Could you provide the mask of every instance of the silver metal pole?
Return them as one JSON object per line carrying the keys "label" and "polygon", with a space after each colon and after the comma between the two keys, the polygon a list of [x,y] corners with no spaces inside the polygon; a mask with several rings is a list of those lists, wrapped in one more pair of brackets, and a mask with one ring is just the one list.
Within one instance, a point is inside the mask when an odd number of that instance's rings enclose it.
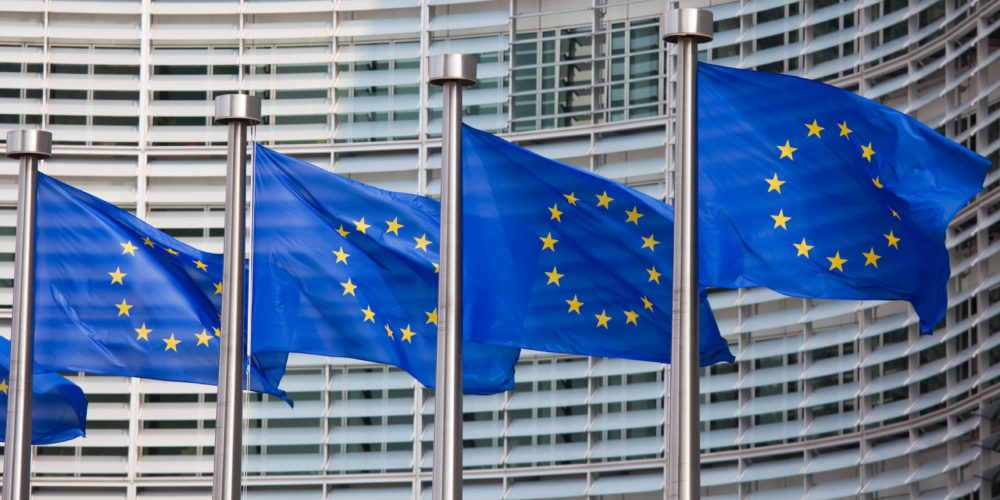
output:
{"label": "silver metal pole", "polygon": [[461,164],[462,142],[462,86],[475,85],[477,56],[457,54],[445,54],[432,57],[430,61],[429,83],[443,86],[441,223],[440,270],[438,304],[439,315],[435,398],[433,484],[433,500],[462,500],[462,306],[462,185]]}
{"label": "silver metal pole", "polygon": [[670,382],[670,427],[668,453],[670,468],[670,498],[681,500],[697,499],[700,495],[699,377],[699,345],[698,334],[699,320],[698,266],[697,99],[697,44],[711,40],[713,35],[713,17],[710,11],[690,8],[667,10],[663,40],[678,44],[677,101],[677,120],[674,170],[674,244],[671,371]]}
{"label": "silver metal pole", "polygon": [[215,438],[213,490],[213,498],[217,500],[238,500],[241,491],[242,437],[242,398],[244,366],[243,316],[245,306],[244,293],[245,282],[244,273],[245,244],[246,168],[247,127],[261,122],[260,98],[251,95],[231,94],[217,97],[215,122],[228,124],[227,175],[224,233],[224,263],[220,349],[220,358]]}
{"label": "silver metal pole", "polygon": [[18,195],[15,252],[15,267],[8,397],[6,437],[2,496],[3,500],[28,499],[30,494],[31,427],[33,373],[34,281],[35,259],[36,199],[39,159],[51,158],[52,137],[50,132],[38,130],[16,130],[7,133],[7,157],[19,158]]}

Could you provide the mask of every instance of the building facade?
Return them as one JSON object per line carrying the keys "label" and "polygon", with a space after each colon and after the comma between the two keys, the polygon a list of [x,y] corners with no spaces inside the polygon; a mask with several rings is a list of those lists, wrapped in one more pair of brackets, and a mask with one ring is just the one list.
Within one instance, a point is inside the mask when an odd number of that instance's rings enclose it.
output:
{"label": "building facade", "polygon": [[[42,170],[127,209],[197,248],[222,252],[225,127],[212,125],[214,96],[239,91],[262,97],[264,120],[251,137],[270,147],[375,186],[431,196],[439,194],[441,93],[427,83],[427,57],[452,51],[479,55],[478,84],[464,91],[465,121],[536,151],[664,198],[671,192],[673,55],[659,37],[666,0],[623,2],[556,0],[19,0],[0,3],[0,129],[43,127],[54,134],[54,156]],[[759,289],[714,292],[709,298],[738,362],[702,369],[702,491],[704,498],[993,498],[1000,426],[1000,174],[992,169],[982,193],[954,219],[948,237],[953,269],[947,318],[930,337],[920,334],[912,308],[900,302],[803,300]],[[994,161],[1000,158],[1000,0],[744,0],[735,2],[682,1],[680,5],[711,8],[715,18],[715,40],[700,47],[702,58],[719,64],[794,74],[838,85],[902,110]],[[476,499],[582,498],[642,500],[666,497],[669,367],[651,363],[526,352],[517,368],[516,389],[500,395],[465,397],[465,496]],[[293,356],[283,386],[296,402],[295,409],[267,396],[248,395],[245,460],[248,498],[423,499],[430,495],[434,395],[398,369],[351,360]],[[73,376],[90,398],[87,438],[34,449],[33,482],[36,498],[207,498],[211,486],[215,392],[213,387],[80,374]],[[9,331],[17,170],[11,160],[0,160],[0,302]]]}

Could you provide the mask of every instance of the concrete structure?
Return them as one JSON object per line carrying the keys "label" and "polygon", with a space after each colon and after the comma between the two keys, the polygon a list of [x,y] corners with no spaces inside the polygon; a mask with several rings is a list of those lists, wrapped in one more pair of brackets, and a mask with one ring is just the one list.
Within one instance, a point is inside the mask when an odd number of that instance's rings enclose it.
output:
{"label": "concrete structure", "polygon": [[[626,3],[566,0],[23,0],[0,3],[0,130],[40,126],[54,133],[54,157],[44,171],[139,214],[154,225],[202,249],[222,252],[225,127],[212,125],[214,96],[235,91],[252,92],[262,98],[264,120],[251,138],[347,176],[385,188],[435,196],[439,191],[441,91],[427,84],[427,57],[449,51],[477,54],[479,83],[464,92],[466,121],[542,153],[664,197],[671,154],[671,57],[659,34],[666,0]],[[793,299],[762,289],[714,292],[710,300],[739,361],[702,371],[704,498],[992,498],[1000,393],[1000,174],[993,170],[983,193],[955,219],[948,236],[953,268],[949,314],[933,336],[920,336],[913,311],[904,303]],[[705,59],[727,65],[791,73],[839,85],[903,110],[996,161],[1000,147],[1000,0],[680,2],[684,6],[710,6],[716,19],[715,40],[701,47]],[[465,398],[466,498],[588,498],[641,500],[665,497],[668,367],[649,363],[526,352],[518,368],[517,389],[503,395]],[[400,370],[349,360],[295,356],[284,383],[297,407],[254,395],[247,403],[246,482],[249,498],[429,498],[433,396]],[[38,498],[182,498],[207,496],[211,485],[215,389],[209,387],[78,374],[91,402],[88,438],[35,449],[33,484]],[[0,306],[11,304],[16,163],[0,159]]]}

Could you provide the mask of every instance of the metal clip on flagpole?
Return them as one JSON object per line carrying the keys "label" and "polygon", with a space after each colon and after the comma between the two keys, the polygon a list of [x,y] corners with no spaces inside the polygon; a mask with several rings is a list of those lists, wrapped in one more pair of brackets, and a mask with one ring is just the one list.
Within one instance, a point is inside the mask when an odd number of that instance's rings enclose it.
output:
{"label": "metal clip on flagpole", "polygon": [[50,132],[38,130],[16,130],[7,133],[7,156],[19,159],[18,205],[17,210],[13,308],[9,373],[10,379],[8,398],[6,437],[2,500],[28,499],[30,493],[31,425],[33,374],[34,279],[35,259],[36,199],[39,159],[51,158],[52,136]]}
{"label": "metal clip on flagpole", "polygon": [[230,94],[217,97],[215,122],[228,124],[227,171],[224,236],[224,261],[218,393],[216,418],[213,493],[215,500],[238,500],[241,491],[242,437],[242,392],[244,385],[244,292],[245,288],[244,267],[245,250],[246,168],[247,127],[261,122],[261,105],[259,97],[240,94]]}
{"label": "metal clip on flagpole", "polygon": [[462,133],[462,87],[476,84],[477,56],[457,54],[445,54],[432,57],[430,61],[429,83],[443,86],[442,162],[441,195],[441,235],[438,307],[440,323],[438,329],[435,401],[433,483],[433,500],[462,500],[462,306],[462,177],[461,173]]}
{"label": "metal clip on flagpole", "polygon": [[713,17],[711,11],[689,8],[667,10],[663,41],[678,44],[677,99],[677,118],[674,171],[674,244],[671,371],[670,382],[670,427],[668,453],[670,468],[670,498],[684,500],[700,498],[699,391],[699,344],[698,335],[699,321],[698,259],[697,90],[697,43],[712,41],[713,35]]}

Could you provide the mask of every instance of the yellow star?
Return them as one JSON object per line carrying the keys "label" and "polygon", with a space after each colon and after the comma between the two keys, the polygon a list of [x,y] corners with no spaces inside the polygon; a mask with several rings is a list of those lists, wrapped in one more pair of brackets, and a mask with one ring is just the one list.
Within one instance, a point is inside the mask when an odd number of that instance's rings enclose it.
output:
{"label": "yellow star", "polygon": [[638,318],[639,314],[634,312],[635,311],[624,311],[624,315],[625,314],[627,318],[626,323],[627,324],[631,323],[637,326],[637,322],[636,319]]}
{"label": "yellow star", "polygon": [[576,201],[580,200],[576,197],[575,198],[575,193],[571,193],[569,194],[563,194],[563,195],[571,205],[575,206],[576,202]]}
{"label": "yellow star", "polygon": [[602,310],[602,313],[599,315],[594,315],[598,321],[597,327],[603,326],[606,329],[608,329],[607,322],[612,318],[606,315],[606,310]]}
{"label": "yellow star", "polygon": [[791,160],[793,160],[793,155],[791,154],[799,148],[791,147],[789,142],[790,141],[786,140],[786,144],[783,146],[777,146],[781,152],[780,159],[787,157]]}
{"label": "yellow star", "polygon": [[350,277],[347,282],[339,283],[344,287],[344,291],[342,295],[352,294],[350,295],[355,296],[354,290],[358,287],[352,283],[351,278]]}
{"label": "yellow star", "polygon": [[398,236],[398,229],[404,227],[404,225],[398,223],[398,216],[391,221],[385,221],[388,226],[387,233],[391,232]]}
{"label": "yellow star", "polygon": [[888,246],[892,246],[898,250],[898,243],[900,239],[894,236],[892,229],[889,234],[884,234],[884,235],[888,240]]}
{"label": "yellow star", "polygon": [[370,227],[372,227],[371,226],[365,223],[364,217],[363,217],[358,221],[352,221],[355,226],[357,231],[361,232],[362,234],[366,234],[366,229]]}
{"label": "yellow star", "polygon": [[848,128],[846,124],[846,119],[843,124],[838,123],[838,127],[840,128],[840,132],[839,136],[844,137],[846,137],[849,141],[849,134],[853,132],[852,130]]}
{"label": "yellow star", "polygon": [[363,322],[366,321],[370,321],[374,323],[374,319],[375,313],[370,309],[369,305],[366,309],[362,309],[362,311],[365,315]]}
{"label": "yellow star", "polygon": [[128,274],[120,272],[120,267],[116,267],[116,271],[107,273],[113,278],[111,284],[118,283],[123,284],[122,278]]}
{"label": "yellow star", "polygon": [[221,337],[221,331],[219,328],[215,327],[213,327],[214,335],[217,337]]}
{"label": "yellow star", "polygon": [[846,259],[842,259],[839,255],[839,250],[834,257],[827,257],[831,264],[829,270],[837,269],[843,272],[842,264],[848,260]]}
{"label": "yellow star", "polygon": [[332,252],[338,257],[335,263],[342,262],[347,266],[347,258],[351,255],[345,252],[344,253],[342,246],[337,250]]}
{"label": "yellow star", "polygon": [[767,192],[776,191],[781,195],[780,186],[787,182],[786,181],[782,181],[778,179],[776,172],[772,179],[763,179],[769,184],[769,188]]}
{"label": "yellow star", "polygon": [[644,242],[643,246],[640,248],[648,248],[652,251],[655,251],[655,245],[661,243],[654,239],[654,234],[651,234],[647,237],[641,237]]}
{"label": "yellow star", "polygon": [[222,282],[218,282],[220,283],[215,283],[213,284],[215,288],[214,294],[222,294]]}
{"label": "yellow star", "polygon": [[176,345],[183,341],[175,339],[174,333],[171,333],[170,339],[161,339],[167,344],[164,351],[171,350],[177,352]]}
{"label": "yellow star", "polygon": [[548,248],[554,252],[554,244],[560,241],[551,237],[551,232],[549,232],[546,237],[540,237],[539,239],[543,241],[543,246],[542,250]]}
{"label": "yellow star", "polygon": [[580,312],[580,307],[584,304],[579,301],[576,295],[570,300],[564,301],[569,305],[569,309],[566,313],[572,312],[576,312],[579,316]]}
{"label": "yellow star", "polygon": [[148,334],[153,330],[146,328],[145,323],[142,323],[141,328],[133,329],[138,335],[136,340],[146,340],[148,343]]}
{"label": "yellow star", "polygon": [[8,394],[8,391],[9,387],[6,379],[3,379],[0,383],[0,392],[3,392],[4,394]]}
{"label": "yellow star", "polygon": [[653,304],[644,296],[640,298],[644,304],[644,308],[653,311]]}
{"label": "yellow star", "polygon": [[554,265],[552,272],[545,272],[549,279],[547,285],[554,283],[558,286],[560,286],[559,281],[564,275],[558,273],[556,268]]}
{"label": "yellow star", "polygon": [[551,215],[550,220],[554,219],[558,221],[558,222],[562,222],[561,221],[560,215],[561,216],[563,212],[559,211],[557,207],[557,204],[554,204],[553,207],[549,207],[548,209],[551,213]]}
{"label": "yellow star", "polygon": [[426,239],[426,235],[427,234],[423,233],[420,238],[413,238],[416,242],[415,249],[420,249],[427,252],[427,246],[431,241]]}
{"label": "yellow star", "polygon": [[600,195],[595,195],[599,200],[597,207],[604,207],[610,211],[609,203],[614,200],[614,199],[607,195],[606,190]]}
{"label": "yellow star", "polygon": [[202,270],[207,272],[207,264],[204,263],[199,260],[195,260],[194,263],[198,269]]}
{"label": "yellow star", "polygon": [[637,211],[637,206],[634,206],[631,211],[625,211],[628,216],[626,223],[631,222],[638,226],[638,220],[645,215]]}
{"label": "yellow star", "polygon": [[149,246],[151,247],[155,247],[155,244],[151,240],[149,237],[145,237],[144,240],[144,244]]}
{"label": "yellow star", "polygon": [[658,285],[659,283],[659,279],[658,279],[662,274],[656,271],[655,266],[654,266],[650,269],[645,270],[649,273],[649,277],[650,276],[648,281],[651,282],[655,281]]}
{"label": "yellow star", "polygon": [[894,210],[891,210],[893,216],[900,220],[901,220],[901,218],[898,213]]}
{"label": "yellow star", "polygon": [[797,248],[798,252],[796,256],[804,256],[809,259],[808,251],[815,247],[807,244],[804,238],[803,238],[801,243],[792,244]]}
{"label": "yellow star", "polygon": [[817,122],[814,118],[813,124],[804,124],[809,128],[809,132],[807,138],[814,135],[818,138],[821,138],[819,131],[824,130],[824,127],[818,126]]}
{"label": "yellow star", "polygon": [[433,311],[429,312],[425,312],[425,313],[428,317],[428,321],[424,324],[429,324],[433,323],[436,327],[437,325],[437,311],[436,307]]}
{"label": "yellow star", "polygon": [[385,329],[387,333],[387,336],[394,339],[394,333],[393,331],[388,324],[385,324]]}
{"label": "yellow star", "polygon": [[862,156],[870,163],[872,157],[875,153],[871,146],[871,142],[866,146],[862,146],[863,152]]}
{"label": "yellow star", "polygon": [[210,334],[209,336],[204,328],[201,333],[196,333],[195,336],[199,339],[196,347],[199,345],[205,345],[206,347],[210,347],[209,341],[212,337]]}
{"label": "yellow star", "polygon": [[170,248],[167,248],[166,250],[169,254],[173,255],[177,255],[180,254],[176,251]]}
{"label": "yellow star", "polygon": [[439,267],[440,269],[439,263],[433,263],[435,270],[434,272],[437,273],[439,273]]}
{"label": "yellow star", "polygon": [[340,224],[339,228],[336,231],[337,233],[346,238],[349,234],[349,231],[344,229],[343,224]]}
{"label": "yellow star", "polygon": [[406,341],[412,344],[411,338],[416,334],[411,330],[408,324],[406,328],[399,330],[403,335],[401,341]]}
{"label": "yellow star", "polygon": [[122,243],[120,244],[123,248],[123,250],[122,255],[127,254],[134,256],[134,251],[138,248],[131,244],[131,241],[127,241],[126,243]]}
{"label": "yellow star", "polygon": [[877,268],[877,261],[881,256],[876,255],[874,251],[873,246],[868,253],[862,253],[866,258],[865,266],[872,265]]}
{"label": "yellow star", "polygon": [[787,230],[786,223],[790,218],[783,215],[783,210],[779,210],[779,214],[770,216],[775,220],[774,228],[780,227]]}
{"label": "yellow star", "polygon": [[880,181],[880,176],[875,177],[877,178],[872,179],[872,180],[874,184],[877,188],[881,189],[884,187],[883,186]]}
{"label": "yellow star", "polygon": [[124,298],[122,304],[116,304],[116,306],[119,310],[118,315],[119,317],[124,314],[125,316],[129,316],[129,309],[134,306],[127,304]]}

